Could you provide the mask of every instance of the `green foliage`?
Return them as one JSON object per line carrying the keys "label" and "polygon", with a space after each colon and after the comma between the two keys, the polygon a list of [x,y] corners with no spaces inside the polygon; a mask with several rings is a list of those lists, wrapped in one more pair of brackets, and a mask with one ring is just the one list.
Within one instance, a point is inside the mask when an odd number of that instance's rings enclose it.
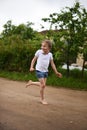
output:
{"label": "green foliage", "polygon": [[8,20],[6,24],[4,24],[3,28],[4,26],[4,30],[3,30],[1,35],[2,35],[3,38],[8,37],[14,35],[18,36],[18,35],[23,39],[21,40],[28,39],[34,39],[36,35],[36,30],[35,32],[31,26],[34,24],[31,22],[26,23],[28,24],[21,24],[17,26],[13,25],[11,20],[9,20],[9,22]]}
{"label": "green foliage", "polygon": [[12,25],[12,21],[10,19],[9,22],[8,20],[6,24],[4,24],[3,28],[4,26],[4,29],[2,33],[2,34],[4,37],[11,36],[14,32],[14,31],[16,28],[16,26]]}
{"label": "green foliage", "polygon": [[13,43],[6,44],[0,43],[0,69],[2,69],[12,71],[17,71],[24,72],[29,70],[29,65],[30,67],[31,60],[33,57],[35,52],[39,46],[39,43],[38,42],[34,44],[34,42],[27,43],[25,42],[20,44],[18,41],[17,43],[11,44]]}
{"label": "green foliage", "polygon": [[34,24],[29,22],[26,24],[21,24],[17,26],[13,25],[12,26],[12,21],[9,20],[4,26],[4,28],[0,36],[1,37],[0,40],[0,68],[1,70],[5,69],[3,70],[13,71],[17,71],[24,72],[29,70],[30,64],[35,52],[40,46],[41,40],[42,42],[43,36],[39,33],[37,32],[32,29],[31,25],[33,25]]}

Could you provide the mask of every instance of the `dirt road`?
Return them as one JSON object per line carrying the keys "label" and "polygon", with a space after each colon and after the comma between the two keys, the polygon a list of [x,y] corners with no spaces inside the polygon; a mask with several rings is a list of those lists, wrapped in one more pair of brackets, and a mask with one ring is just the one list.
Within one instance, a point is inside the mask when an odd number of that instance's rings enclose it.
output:
{"label": "dirt road", "polygon": [[43,105],[38,101],[40,100],[39,93],[39,87],[34,86],[26,88],[25,87],[26,82],[21,82],[8,80],[6,79],[0,78],[0,130],[87,130],[87,91],[79,91],[66,89],[60,88],[55,88],[47,86],[45,93],[46,97],[47,100],[49,104],[47,105]]}

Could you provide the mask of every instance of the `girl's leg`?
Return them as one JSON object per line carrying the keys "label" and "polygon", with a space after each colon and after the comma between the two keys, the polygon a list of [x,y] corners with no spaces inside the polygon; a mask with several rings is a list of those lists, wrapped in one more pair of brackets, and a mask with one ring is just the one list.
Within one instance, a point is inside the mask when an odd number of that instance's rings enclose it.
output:
{"label": "girl's leg", "polygon": [[44,98],[44,92],[46,85],[46,80],[48,79],[44,78],[41,78],[39,79],[41,88],[40,92],[41,98],[41,103],[43,104],[47,104],[47,103]]}
{"label": "girl's leg", "polygon": [[[46,84],[46,78],[41,78],[42,80],[39,79],[39,82],[34,82],[32,80],[29,80],[29,82],[26,84],[26,87],[30,86],[31,85],[41,86],[41,83],[43,84]],[[42,81],[43,80],[43,81]],[[41,82],[40,81],[41,81]]]}
{"label": "girl's leg", "polygon": [[26,84],[26,88],[27,87],[31,85],[41,86],[39,87],[41,87],[40,91],[41,99],[42,104],[48,104],[44,99],[44,90],[46,86],[46,82],[47,78],[39,78],[39,80],[38,78],[39,82],[33,82],[32,80],[28,80],[30,81]]}
{"label": "girl's leg", "polygon": [[33,82],[32,80],[28,80],[30,81],[26,84],[26,88],[27,87],[31,85],[33,85],[40,86],[40,82]]}

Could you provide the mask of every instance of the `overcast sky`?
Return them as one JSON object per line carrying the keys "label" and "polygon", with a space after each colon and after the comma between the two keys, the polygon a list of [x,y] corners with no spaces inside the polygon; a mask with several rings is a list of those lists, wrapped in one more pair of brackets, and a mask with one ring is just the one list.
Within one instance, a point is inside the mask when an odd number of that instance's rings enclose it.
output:
{"label": "overcast sky", "polygon": [[[41,19],[45,17],[49,17],[49,14],[56,12],[56,13],[60,12],[60,10],[67,6],[70,7],[74,5],[75,1],[76,0],[0,0],[0,31],[2,30],[2,26],[9,20],[12,20],[12,24],[17,25],[21,24],[22,23],[26,24],[29,20],[29,22],[33,22],[34,24],[33,29],[34,27],[34,29],[39,31],[41,27],[40,24],[43,24],[41,20]],[[87,9],[87,0],[79,0],[80,4]]]}

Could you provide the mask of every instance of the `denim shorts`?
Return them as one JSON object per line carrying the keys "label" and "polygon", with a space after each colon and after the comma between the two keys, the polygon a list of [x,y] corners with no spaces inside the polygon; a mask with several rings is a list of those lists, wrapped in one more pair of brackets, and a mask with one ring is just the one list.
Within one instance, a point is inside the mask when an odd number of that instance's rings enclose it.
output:
{"label": "denim shorts", "polygon": [[36,74],[37,78],[47,78],[48,76],[48,72],[43,72],[36,70]]}

